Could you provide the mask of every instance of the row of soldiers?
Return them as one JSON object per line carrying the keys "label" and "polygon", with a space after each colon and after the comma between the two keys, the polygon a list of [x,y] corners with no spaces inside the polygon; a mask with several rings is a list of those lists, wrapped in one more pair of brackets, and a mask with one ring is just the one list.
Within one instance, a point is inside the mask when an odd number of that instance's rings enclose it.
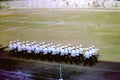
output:
{"label": "row of soldiers", "polygon": [[72,63],[79,64],[83,62],[83,63],[85,67],[88,63],[91,66],[95,64],[97,61],[98,63],[97,56],[98,55],[97,52],[99,49],[95,49],[94,46],[91,46],[87,48],[82,48],[84,47],[80,44],[79,46],[73,47],[72,48],[71,44],[65,45],[64,46],[60,44],[54,45],[53,43],[47,44],[44,43],[46,42],[42,42],[39,44],[37,44],[36,41],[30,43],[29,41],[23,41],[21,42],[19,39],[12,41],[10,41],[9,46],[9,56],[13,56],[26,58],[30,59],[28,58],[38,59],[51,61],[62,62],[69,63],[74,64]]}

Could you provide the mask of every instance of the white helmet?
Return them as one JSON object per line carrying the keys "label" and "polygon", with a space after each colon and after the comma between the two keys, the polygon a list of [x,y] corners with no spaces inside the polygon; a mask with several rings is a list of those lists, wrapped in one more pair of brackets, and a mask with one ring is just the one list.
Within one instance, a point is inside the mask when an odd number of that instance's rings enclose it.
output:
{"label": "white helmet", "polygon": [[93,44],[91,47],[94,48]]}
{"label": "white helmet", "polygon": [[28,43],[29,43],[29,41],[25,41]]}
{"label": "white helmet", "polygon": [[78,46],[82,47],[84,45],[81,44]]}
{"label": "white helmet", "polygon": [[19,42],[19,39],[17,39],[17,42]]}
{"label": "white helmet", "polygon": [[10,41],[10,44],[12,44],[12,41]]}

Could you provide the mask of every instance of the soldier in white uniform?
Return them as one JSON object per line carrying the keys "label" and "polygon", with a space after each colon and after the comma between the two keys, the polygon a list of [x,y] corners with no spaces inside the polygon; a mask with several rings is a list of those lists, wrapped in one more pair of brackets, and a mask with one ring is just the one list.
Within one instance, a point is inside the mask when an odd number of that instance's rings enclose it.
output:
{"label": "soldier in white uniform", "polygon": [[35,59],[39,59],[40,57],[40,49],[38,45],[36,45],[35,50]]}
{"label": "soldier in white uniform", "polygon": [[21,57],[22,57],[22,44],[21,42],[18,46],[18,50],[17,54],[19,55],[16,56]]}
{"label": "soldier in white uniform", "polygon": [[96,54],[99,49],[94,49],[94,47],[91,47],[90,50],[90,52],[92,56],[92,58],[94,62],[94,64],[98,62],[98,58],[97,60],[98,54]]}
{"label": "soldier in white uniform", "polygon": [[15,40],[14,39],[13,48],[14,46],[14,51],[13,56],[17,56],[17,45]]}
{"label": "soldier in white uniform", "polygon": [[56,50],[56,61],[59,62],[60,60],[60,56],[59,51],[60,53],[60,49],[59,45],[57,45]]}
{"label": "soldier in white uniform", "polygon": [[84,61],[83,50],[84,50],[82,45],[80,45],[79,50],[79,61],[82,62]]}
{"label": "soldier in white uniform", "polygon": [[67,64],[68,60],[68,50],[66,45],[66,48],[64,50],[64,60]]}
{"label": "soldier in white uniform", "polygon": [[20,42],[19,39],[17,39],[16,44],[17,50]]}
{"label": "soldier in white uniform", "polygon": [[31,56],[32,54],[31,58],[35,59],[35,48],[36,44],[35,41],[31,43],[32,52]]}
{"label": "soldier in white uniform", "polygon": [[90,59],[90,52],[88,48],[84,55],[85,59],[84,62],[84,66],[86,66],[86,64],[90,64],[88,65],[92,66],[92,63]]}
{"label": "soldier in white uniform", "polygon": [[47,46],[44,46],[43,49],[43,60],[47,60],[48,56],[47,52],[48,54],[48,51]]}
{"label": "soldier in white uniform", "polygon": [[76,55],[76,59],[75,63],[78,64],[82,62],[80,62],[79,53],[79,47],[77,45],[75,51]]}
{"label": "soldier in white uniform", "polygon": [[40,51],[40,59],[43,60],[43,48],[41,42],[39,47]]}
{"label": "soldier in white uniform", "polygon": [[12,41],[10,41],[9,46],[9,56],[12,56],[14,52],[14,47]]}
{"label": "soldier in white uniform", "polygon": [[71,44],[68,44],[68,61],[70,62],[72,49]]}
{"label": "soldier in white uniform", "polygon": [[28,44],[27,49],[26,47],[27,51],[27,59],[31,58],[32,54],[32,49],[31,44]]}
{"label": "soldier in white uniform", "polygon": [[75,48],[74,46],[71,52],[71,57],[70,62],[71,64],[75,63],[76,59],[76,55]]}
{"label": "soldier in white uniform", "polygon": [[57,53],[55,46],[52,48],[52,61],[56,61],[56,57]]}
{"label": "soldier in white uniform", "polygon": [[60,52],[60,62],[64,61],[64,49],[63,46]]}
{"label": "soldier in white uniform", "polygon": [[26,58],[25,57],[26,53],[26,45],[24,41],[23,40],[22,49],[22,57]]}

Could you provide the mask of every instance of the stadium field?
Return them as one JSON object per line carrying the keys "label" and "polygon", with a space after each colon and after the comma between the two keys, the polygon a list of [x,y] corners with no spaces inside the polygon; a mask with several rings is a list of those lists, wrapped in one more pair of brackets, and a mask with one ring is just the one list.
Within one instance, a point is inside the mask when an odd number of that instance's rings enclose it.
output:
{"label": "stadium field", "polygon": [[83,44],[84,47],[88,47],[89,46],[94,45],[95,47],[100,49],[99,52],[101,56],[100,56],[99,60],[105,61],[120,62],[120,53],[119,55],[120,47],[120,34],[119,36],[120,30],[120,12],[118,11],[112,11],[108,10],[102,11],[98,11],[88,10],[90,11],[85,10],[81,10],[77,9],[78,10],[70,9],[71,10],[67,9],[68,10],[62,9],[23,9],[17,10],[13,9],[15,10],[0,10],[0,44],[4,46],[8,45],[9,43],[9,41],[13,41],[14,40],[19,39],[23,41],[27,41],[28,40],[32,42],[33,41],[37,41],[37,43],[39,43],[43,41],[47,43],[51,43],[58,44],[60,43],[64,45],[67,44],[71,44],[72,46],[76,46],[80,44]]}

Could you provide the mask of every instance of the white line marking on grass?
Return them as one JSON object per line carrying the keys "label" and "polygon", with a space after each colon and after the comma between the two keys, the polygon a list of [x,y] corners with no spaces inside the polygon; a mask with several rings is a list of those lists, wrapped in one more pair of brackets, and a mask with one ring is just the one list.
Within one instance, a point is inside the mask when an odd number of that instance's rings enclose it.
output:
{"label": "white line marking on grass", "polygon": [[12,28],[1,31],[0,32],[11,31],[24,28],[25,27],[14,27],[16,28]]}

